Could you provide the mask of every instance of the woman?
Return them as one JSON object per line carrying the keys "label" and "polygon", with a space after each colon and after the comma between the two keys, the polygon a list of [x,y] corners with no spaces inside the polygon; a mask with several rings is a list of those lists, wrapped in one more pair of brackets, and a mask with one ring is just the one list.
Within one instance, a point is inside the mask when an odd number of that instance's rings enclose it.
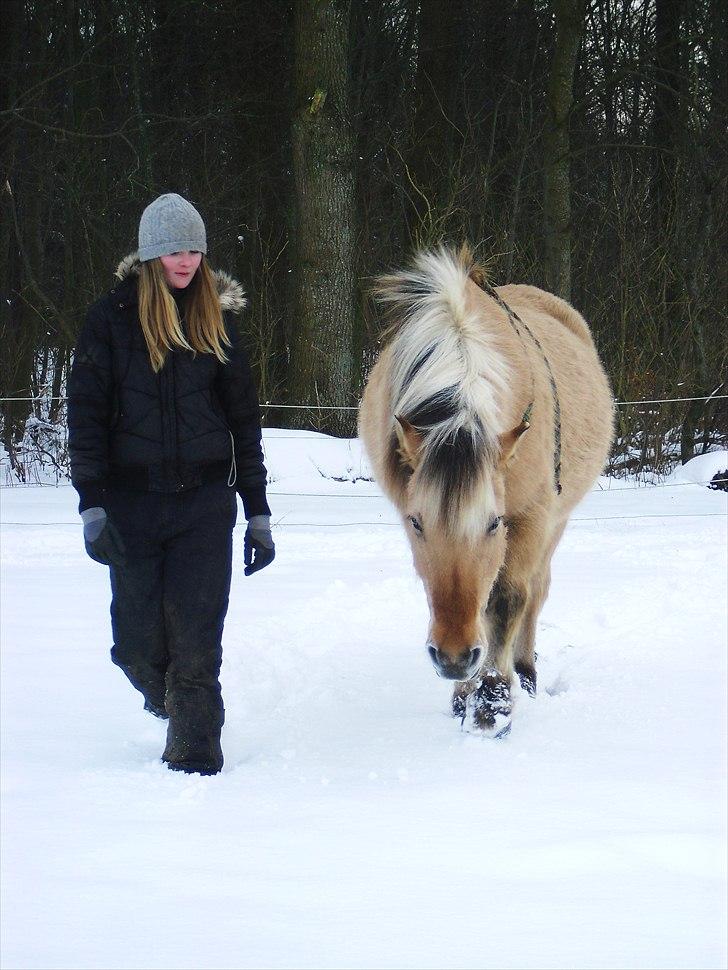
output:
{"label": "woman", "polygon": [[77,345],[69,383],[69,444],[72,482],[79,494],[86,549],[91,558],[111,567],[113,659],[143,696],[145,709],[169,722],[163,761],[172,769],[203,774],[219,773],[223,763],[220,739],[224,716],[219,677],[222,653],[221,640],[231,581],[232,534],[237,512],[235,489],[240,494],[248,524],[244,543],[246,577],[269,564],[274,559],[257,397],[249,365],[230,315],[245,304],[241,287],[231,277],[208,268],[205,225],[196,209],[178,194],[165,194],[148,205],[140,220],[138,253],[126,258],[116,270],[120,283],[90,309]]}

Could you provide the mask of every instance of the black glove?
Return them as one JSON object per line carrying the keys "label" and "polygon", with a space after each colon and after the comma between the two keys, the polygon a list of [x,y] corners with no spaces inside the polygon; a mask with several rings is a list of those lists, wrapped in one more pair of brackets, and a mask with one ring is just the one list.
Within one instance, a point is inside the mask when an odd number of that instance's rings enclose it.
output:
{"label": "black glove", "polygon": [[269,565],[275,559],[275,548],[270,528],[270,516],[266,515],[251,516],[248,523],[244,539],[244,550],[245,576],[248,576]]}
{"label": "black glove", "polygon": [[105,565],[118,565],[125,559],[125,551],[123,541],[115,526],[108,518],[104,508],[96,507],[85,510],[81,513],[85,547],[87,554],[95,561]]}

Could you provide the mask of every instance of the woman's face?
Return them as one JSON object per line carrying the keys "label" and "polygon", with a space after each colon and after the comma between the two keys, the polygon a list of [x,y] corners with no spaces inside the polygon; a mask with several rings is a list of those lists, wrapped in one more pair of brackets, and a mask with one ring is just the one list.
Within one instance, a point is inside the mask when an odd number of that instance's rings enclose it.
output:
{"label": "woman's face", "polygon": [[181,251],[159,257],[164,268],[166,281],[172,289],[182,289],[188,286],[200,265],[202,258],[202,253],[198,251]]}

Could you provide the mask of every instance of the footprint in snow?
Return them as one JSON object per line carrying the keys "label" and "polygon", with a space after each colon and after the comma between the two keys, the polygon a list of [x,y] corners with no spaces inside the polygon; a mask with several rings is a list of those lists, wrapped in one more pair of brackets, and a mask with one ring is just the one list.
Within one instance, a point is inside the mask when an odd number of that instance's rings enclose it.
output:
{"label": "footprint in snow", "polygon": [[545,693],[552,697],[561,695],[569,690],[569,684],[560,673],[552,682],[551,684],[545,687]]}

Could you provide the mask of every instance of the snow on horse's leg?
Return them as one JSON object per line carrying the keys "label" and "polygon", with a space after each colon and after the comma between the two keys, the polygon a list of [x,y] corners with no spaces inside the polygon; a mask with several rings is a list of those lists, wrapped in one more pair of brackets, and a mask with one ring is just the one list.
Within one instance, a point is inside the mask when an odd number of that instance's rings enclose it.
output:
{"label": "snow on horse's leg", "polygon": [[485,737],[500,738],[510,733],[513,704],[509,680],[496,672],[484,674],[475,689],[467,696],[462,724],[464,730],[469,733],[476,733]]}

